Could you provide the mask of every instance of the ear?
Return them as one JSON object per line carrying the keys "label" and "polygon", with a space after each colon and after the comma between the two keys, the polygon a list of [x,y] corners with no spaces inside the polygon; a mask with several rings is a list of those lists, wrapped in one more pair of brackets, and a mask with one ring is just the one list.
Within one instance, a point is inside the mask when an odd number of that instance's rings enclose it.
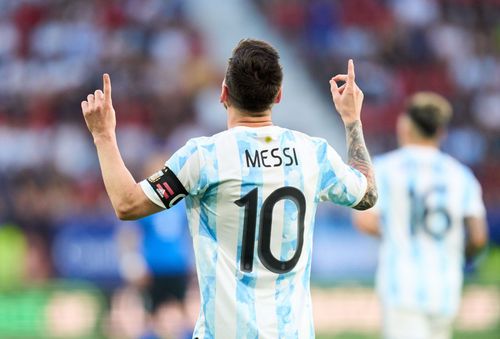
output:
{"label": "ear", "polygon": [[225,81],[223,81],[221,87],[220,99],[220,103],[227,105],[228,100],[229,96],[229,94],[228,87],[226,86]]}
{"label": "ear", "polygon": [[406,115],[405,113],[401,113],[397,119],[396,130],[397,135],[399,144],[403,145],[407,144],[409,137],[410,139],[411,128],[409,119]]}
{"label": "ear", "polygon": [[282,88],[281,86],[276,96],[274,103],[279,103],[281,101],[282,95]]}

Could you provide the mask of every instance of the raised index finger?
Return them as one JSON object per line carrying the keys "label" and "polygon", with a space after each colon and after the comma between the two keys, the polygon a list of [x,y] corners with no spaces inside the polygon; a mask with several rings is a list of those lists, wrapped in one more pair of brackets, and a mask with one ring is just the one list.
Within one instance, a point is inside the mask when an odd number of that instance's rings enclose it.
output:
{"label": "raised index finger", "polygon": [[111,86],[111,82],[109,74],[105,73],[103,75],[103,85],[104,97],[105,103],[111,103],[111,91],[112,93]]}
{"label": "raised index finger", "polygon": [[348,64],[348,78],[347,82],[351,84],[349,85],[354,85],[355,75],[354,67],[354,63],[352,59],[349,59]]}

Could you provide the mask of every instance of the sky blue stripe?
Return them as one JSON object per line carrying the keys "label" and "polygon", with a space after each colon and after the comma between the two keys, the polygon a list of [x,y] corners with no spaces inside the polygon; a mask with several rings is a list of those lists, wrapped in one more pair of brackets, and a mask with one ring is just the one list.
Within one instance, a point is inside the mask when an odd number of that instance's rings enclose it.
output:
{"label": "sky blue stripe", "polygon": [[317,145],[316,154],[318,160],[318,164],[320,164],[320,171],[318,193],[324,189],[329,181],[331,181],[335,174],[333,171],[329,171],[329,163],[327,159],[327,146],[326,142],[315,141]]}
{"label": "sky blue stripe", "polygon": [[[212,212],[217,210],[217,185],[214,185],[211,190],[207,190],[201,199],[198,250],[200,254],[198,257],[198,267],[200,274],[200,287],[202,307],[205,323],[205,334],[204,338],[211,339],[215,337],[215,316],[216,312],[215,307],[216,285],[217,248],[216,227],[216,214]],[[207,166],[200,169],[200,181],[212,182],[216,182],[218,178],[218,166],[215,147],[214,143],[209,145],[203,145],[203,149],[206,157],[214,160],[213,167]]]}
{"label": "sky blue stripe", "polygon": [[[452,297],[451,295],[452,291],[450,278],[449,261],[446,244],[446,237],[443,237],[437,240],[437,246],[439,253],[440,270],[442,273],[442,279],[438,279],[441,283],[441,290],[440,294],[442,297],[440,309],[442,310],[443,314],[451,314],[452,304]],[[437,186],[441,186],[446,188],[446,191],[438,195],[437,207],[446,207],[449,197],[448,188],[446,184],[448,180],[447,175],[449,172],[445,170],[445,159],[439,152],[435,158],[433,166],[434,178],[436,178]]]}
{"label": "sky blue stripe", "polygon": [[319,166],[319,174],[318,176],[316,189],[315,196],[315,203],[316,203],[320,202],[319,195],[322,189],[324,166],[322,165],[324,161],[325,153],[326,148],[322,146],[318,139],[314,139],[312,140],[316,148],[316,162]]}
{"label": "sky blue stripe", "polygon": [[[410,226],[408,230],[410,238],[411,254],[416,267],[417,276],[415,281],[416,285],[414,297],[417,305],[422,309],[427,301],[428,296],[425,289],[425,285],[424,281],[425,277],[425,264],[423,256],[423,252],[419,240],[419,234],[422,232],[421,225],[416,225],[417,228],[415,234],[411,234]],[[407,187],[414,192],[417,198],[414,202],[410,202],[410,212],[413,209],[418,208],[417,214],[420,213],[424,207],[420,205],[420,194],[421,192],[418,187],[419,184],[418,179],[419,173],[422,169],[410,151],[406,150],[406,155],[405,163],[408,173],[408,180]]]}
{"label": "sky blue stripe", "polygon": [[197,150],[197,145],[194,140],[190,140],[180,149],[173,155],[171,159],[169,159],[168,164],[169,168],[175,173],[179,173],[179,172],[184,166],[187,161]]}
{"label": "sky blue stripe", "polygon": [[[237,275],[236,298],[238,310],[237,315],[236,338],[257,339],[259,335],[257,328],[255,301],[255,288],[257,280],[257,273],[256,269],[258,264],[257,243],[259,228],[256,224],[254,244],[254,249],[253,268],[252,272],[242,272],[239,270],[241,258],[243,230],[244,216],[244,211],[240,215],[240,226],[238,232],[237,267]],[[258,202],[257,223],[258,223],[262,201],[262,170],[257,167],[250,167],[248,172],[245,176],[243,169],[246,169],[245,150],[250,150],[252,154],[257,149],[258,145],[255,141],[256,133],[248,131],[240,131],[236,137],[240,157],[241,179],[242,177],[241,192],[241,197],[243,197],[256,187],[258,188]]]}
{"label": "sky blue stripe", "polygon": [[[278,332],[281,338],[298,338],[297,326],[289,326],[296,323],[297,319],[295,319],[292,310],[292,298],[296,288],[291,282],[296,273],[293,270],[287,273],[280,274],[276,280],[276,290],[275,294],[277,318],[278,322]],[[298,222],[298,209],[293,201],[286,199],[284,203],[283,225],[281,239],[281,247],[280,260],[284,261],[288,260],[294,255],[298,242],[297,234]],[[300,170],[295,166],[283,166],[284,176],[284,185],[294,187],[303,191],[303,182],[302,175],[294,176],[289,175],[294,171]],[[295,138],[291,131],[287,131],[281,136],[280,145],[281,150],[295,144]],[[299,182],[293,181],[290,178],[299,178]],[[287,239],[289,235],[294,235],[289,239]]]}

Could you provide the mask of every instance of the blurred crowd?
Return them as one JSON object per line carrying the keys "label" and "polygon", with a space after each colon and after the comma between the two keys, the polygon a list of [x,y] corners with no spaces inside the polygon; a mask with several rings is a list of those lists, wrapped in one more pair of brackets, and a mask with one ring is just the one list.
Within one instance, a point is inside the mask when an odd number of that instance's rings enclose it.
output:
{"label": "blurred crowd", "polygon": [[181,131],[196,128],[198,100],[203,100],[203,90],[220,83],[204,53],[203,42],[199,32],[184,18],[182,1],[140,0],[116,1],[85,0],[65,1],[42,1],[34,0],[18,1],[0,0],[0,222],[9,221],[30,230],[44,230],[48,233],[66,220],[109,214],[109,204],[104,194],[94,148],[81,115],[80,104],[87,94],[102,86],[101,73],[107,71],[112,77],[114,106],[119,114],[118,140],[124,151],[125,160],[138,180],[144,178],[143,162],[156,152],[163,152],[184,142]]}
{"label": "blurred crowd", "polygon": [[[403,110],[406,96],[420,90],[429,90],[438,92],[450,99],[454,108],[454,116],[444,148],[448,152],[473,169],[483,185],[486,203],[492,212],[500,205],[500,23],[500,0],[358,0],[342,1],[320,0],[255,0],[270,22],[275,27],[296,47],[296,52],[307,62],[316,82],[324,84],[332,74],[344,72],[347,58],[355,58],[357,78],[365,94],[363,118],[369,146],[374,155],[396,147],[394,132],[396,117]],[[498,215],[494,222],[500,228],[500,221]]]}
{"label": "blurred crowd", "polygon": [[[0,0],[0,291],[28,283],[42,283],[55,277],[88,279],[98,284],[102,291],[110,291],[126,282],[141,286],[141,260],[127,254],[135,233],[117,221],[104,192],[94,147],[81,115],[80,104],[86,94],[101,86],[101,73],[111,74],[114,105],[118,115],[118,138],[126,163],[138,181],[151,173],[148,160],[161,154],[162,159],[192,136],[213,133],[220,127],[211,122],[214,112],[222,76],[205,53],[203,34],[187,18],[182,0]],[[364,125],[370,149],[375,154],[395,147],[394,127],[407,95],[421,89],[437,91],[451,100],[455,113],[445,146],[446,150],[472,168],[483,185],[493,239],[500,242],[500,79],[500,0],[254,0],[273,26],[281,33],[307,65],[315,82],[325,83],[332,74],[343,72],[347,58],[355,58],[360,87],[365,91]],[[110,316],[122,321],[121,329],[133,332],[126,320],[120,320],[120,307],[136,303],[137,295],[122,291],[116,298],[117,309]],[[0,321],[0,330],[9,324]]]}
{"label": "blurred crowd", "polygon": [[[105,292],[112,309],[106,326],[119,337],[137,337],[147,322],[138,291],[146,288],[155,268],[145,267],[148,257],[160,257],[152,264],[158,267],[174,267],[174,273],[182,268],[184,275],[190,274],[192,268],[186,253],[190,250],[187,227],[183,219],[165,231],[153,222],[131,226],[117,221],[105,194],[93,144],[81,114],[80,103],[87,94],[102,86],[102,72],[108,72],[112,79],[114,107],[118,113],[118,138],[126,163],[138,181],[153,172],[149,160],[156,159],[156,171],[172,150],[181,146],[190,136],[211,133],[211,125],[199,125],[200,116],[213,107],[207,94],[219,89],[222,76],[215,71],[204,50],[202,34],[186,18],[182,0],[134,0],[120,1],[98,0],[20,0],[0,0],[0,292],[16,290],[19,286],[42,286],[56,278],[90,280],[101,289],[90,294],[98,299],[99,293]],[[27,335],[36,336],[37,321],[27,324],[21,308],[6,306],[10,300],[0,293],[0,310],[11,309],[10,313],[0,313],[0,336],[8,335],[8,329],[17,326]],[[178,251],[169,257],[176,263],[161,262],[162,246]],[[70,309],[79,305],[65,298],[58,308],[64,310],[67,301]],[[134,286],[139,288],[113,293],[120,286]],[[94,312],[90,326],[100,321]],[[53,332],[69,338],[71,332],[57,332]],[[31,304],[26,299],[24,311]],[[146,239],[154,233],[153,242]],[[90,312],[86,307],[81,312]]]}
{"label": "blurred crowd", "polygon": [[107,210],[106,202],[99,197],[102,193],[95,153],[81,116],[80,103],[86,94],[101,86],[101,72],[106,71],[112,75],[114,105],[119,115],[119,141],[126,150],[126,160],[136,175],[141,176],[141,164],[150,154],[166,145],[168,137],[181,126],[188,126],[196,121],[196,98],[204,88],[213,84],[214,75],[204,54],[200,33],[183,16],[182,1],[43,1],[16,1],[2,0],[0,4],[0,111],[0,182],[3,188],[0,197],[0,217],[23,224],[50,227],[54,220],[93,210]]}

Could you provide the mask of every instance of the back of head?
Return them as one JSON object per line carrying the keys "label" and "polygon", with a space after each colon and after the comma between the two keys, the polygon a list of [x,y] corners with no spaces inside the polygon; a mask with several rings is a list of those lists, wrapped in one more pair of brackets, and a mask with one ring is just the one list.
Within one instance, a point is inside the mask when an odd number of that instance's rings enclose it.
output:
{"label": "back of head", "polygon": [[232,56],[229,60],[225,79],[225,83],[228,89],[230,103],[244,112],[255,113],[264,111],[270,108],[274,102],[279,92],[282,82],[283,75],[278,53],[273,47],[264,41],[250,39],[246,39],[239,42],[233,52]]}
{"label": "back of head", "polygon": [[430,92],[420,92],[413,95],[409,100],[407,105],[406,114],[412,122],[419,134],[424,138],[432,139],[437,137],[446,127],[452,116],[452,109],[450,104],[443,96]]}

